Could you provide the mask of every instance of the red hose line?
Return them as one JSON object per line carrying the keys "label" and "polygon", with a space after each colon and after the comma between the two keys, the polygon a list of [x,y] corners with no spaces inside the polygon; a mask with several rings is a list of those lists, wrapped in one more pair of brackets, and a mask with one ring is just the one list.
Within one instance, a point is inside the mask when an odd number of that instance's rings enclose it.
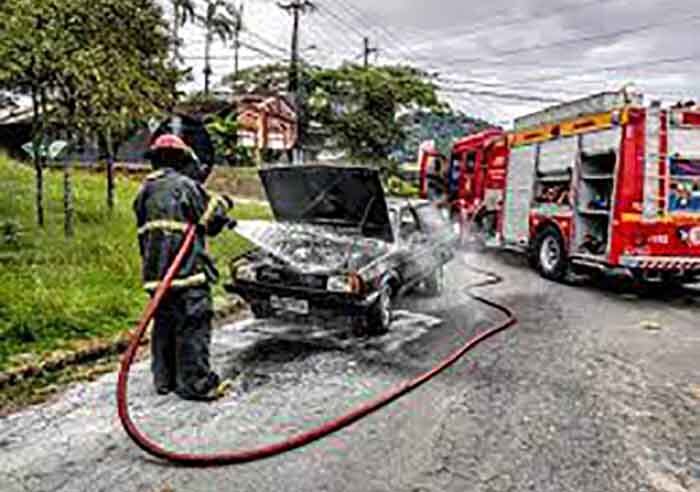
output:
{"label": "red hose line", "polygon": [[386,406],[426,383],[453,365],[464,356],[483,342],[514,325],[517,321],[510,309],[495,302],[470,293],[470,289],[500,283],[503,279],[496,274],[468,266],[474,272],[488,276],[489,280],[473,285],[466,291],[470,297],[505,314],[508,318],[474,337],[430,370],[385,392],[374,399],[361,404],[344,415],[329,421],[315,428],[274,444],[248,450],[241,450],[211,454],[195,454],[170,451],[154,441],[139,430],[129,415],[127,395],[129,372],[142,338],[162,299],[168,290],[186,254],[189,250],[195,238],[195,226],[189,226],[182,245],[176,257],[145,310],[130,345],[121,362],[117,388],[118,413],[123,426],[130,438],[146,453],[178,465],[194,467],[205,467],[238,464],[255,461],[271,457],[302,447],[349,426],[355,422]]}

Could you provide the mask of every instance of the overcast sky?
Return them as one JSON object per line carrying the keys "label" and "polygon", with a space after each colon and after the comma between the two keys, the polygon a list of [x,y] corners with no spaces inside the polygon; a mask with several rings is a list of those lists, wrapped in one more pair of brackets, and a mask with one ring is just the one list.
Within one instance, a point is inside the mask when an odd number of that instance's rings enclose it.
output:
{"label": "overcast sky", "polygon": [[[348,60],[361,61],[363,35],[381,50],[372,63],[408,62],[437,74],[439,83],[446,89],[443,96],[461,110],[506,126],[516,117],[554,104],[556,100],[568,100],[605,90],[614,90],[631,81],[649,98],[658,98],[667,103],[700,94],[699,44],[700,13],[696,0],[497,0],[481,1],[459,0],[316,0],[317,10],[304,16],[301,22],[301,54],[311,62],[334,66]],[[292,18],[269,0],[236,0],[245,4],[244,23],[248,31],[241,39],[269,53],[267,57],[244,47],[241,52],[243,67],[289,57]],[[194,58],[204,56],[203,33],[197,27],[187,27],[185,37],[187,64],[194,68],[196,80],[190,88],[203,86],[203,62]],[[232,50],[217,42],[214,51],[215,81],[233,69]]]}

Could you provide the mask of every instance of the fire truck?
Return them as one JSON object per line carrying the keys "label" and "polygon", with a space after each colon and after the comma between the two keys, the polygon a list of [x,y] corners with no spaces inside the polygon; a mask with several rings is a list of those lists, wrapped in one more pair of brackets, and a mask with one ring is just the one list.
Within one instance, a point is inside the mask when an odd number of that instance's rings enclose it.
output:
{"label": "fire truck", "polygon": [[617,92],[606,92],[556,106],[516,119],[513,132],[491,129],[465,137],[455,143],[445,169],[434,169],[439,156],[424,155],[421,162],[421,192],[427,199],[429,181],[443,180],[444,203],[449,203],[452,214],[486,247],[513,249],[527,254],[531,264],[546,278],[557,281],[564,279],[568,272],[581,270],[653,282],[688,282],[700,275],[700,107],[691,105],[663,108],[657,101],[645,106],[641,94],[627,88]]}

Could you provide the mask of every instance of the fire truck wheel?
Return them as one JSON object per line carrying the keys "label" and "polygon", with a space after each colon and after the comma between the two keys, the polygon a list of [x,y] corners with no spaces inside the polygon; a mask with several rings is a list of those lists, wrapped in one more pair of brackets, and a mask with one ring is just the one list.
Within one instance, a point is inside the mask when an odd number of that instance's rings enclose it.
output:
{"label": "fire truck wheel", "polygon": [[535,264],[537,269],[544,278],[556,281],[563,281],[566,277],[568,269],[568,260],[563,239],[558,230],[552,227],[546,227],[537,234],[534,244],[533,253]]}

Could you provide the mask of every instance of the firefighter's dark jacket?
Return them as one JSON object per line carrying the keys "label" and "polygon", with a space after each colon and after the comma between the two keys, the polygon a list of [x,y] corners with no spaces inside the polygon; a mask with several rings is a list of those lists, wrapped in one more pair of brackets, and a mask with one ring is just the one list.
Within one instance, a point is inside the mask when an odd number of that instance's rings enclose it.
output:
{"label": "firefighter's dark jacket", "polygon": [[142,260],[142,277],[145,289],[150,292],[155,291],[178,252],[188,224],[193,223],[197,224],[197,232],[196,239],[189,253],[185,258],[171,288],[177,290],[189,287],[204,286],[218,280],[219,274],[212,259],[207,253],[206,236],[216,236],[229,222],[226,214],[234,205],[229,198],[210,193],[201,185],[188,177],[169,168],[163,168],[147,176],[134,202],[134,210],[137,218],[139,243]]}

